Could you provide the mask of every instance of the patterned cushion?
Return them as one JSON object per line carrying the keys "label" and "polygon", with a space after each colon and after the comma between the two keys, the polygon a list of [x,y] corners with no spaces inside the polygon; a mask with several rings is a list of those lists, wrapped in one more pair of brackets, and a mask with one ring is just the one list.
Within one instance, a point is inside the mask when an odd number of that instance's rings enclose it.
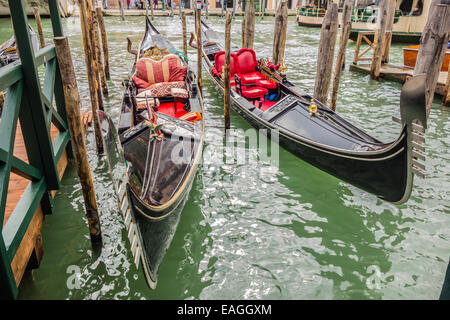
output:
{"label": "patterned cushion", "polygon": [[179,98],[188,99],[189,97],[189,93],[186,89],[178,88],[171,88],[170,91],[172,96],[175,97]]}
{"label": "patterned cushion", "polygon": [[180,72],[179,67],[182,67],[182,63],[180,58],[173,54],[169,54],[159,61],[154,60],[149,58],[142,58],[138,60],[136,64],[136,68],[135,77],[139,78],[151,84],[159,83],[164,82],[170,82],[171,73],[176,74]]}
{"label": "patterned cushion", "polygon": [[160,102],[158,98],[150,98],[146,100],[145,99],[141,99],[137,100],[137,109],[139,110],[143,110],[147,109],[147,105],[152,108],[156,106],[157,108],[160,104]]}
{"label": "patterned cushion", "polygon": [[144,91],[148,96],[163,97],[170,95],[171,95],[171,89],[174,88],[185,89],[185,84],[182,80],[177,82],[164,82],[151,85],[146,91]]}

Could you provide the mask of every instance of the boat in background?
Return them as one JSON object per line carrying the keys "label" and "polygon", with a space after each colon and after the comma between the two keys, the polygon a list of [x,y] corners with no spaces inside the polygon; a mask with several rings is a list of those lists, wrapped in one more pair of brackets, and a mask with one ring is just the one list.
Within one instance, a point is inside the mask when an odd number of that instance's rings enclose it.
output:
{"label": "boat in background", "polygon": [[[427,21],[428,16],[432,0],[397,0],[392,33],[392,42],[407,43],[413,43],[418,44],[423,30]],[[378,7],[373,0],[357,0],[353,8],[351,18],[352,24],[352,28],[349,39],[356,40],[359,31],[375,31],[377,26],[377,21]],[[373,40],[374,35],[365,35],[371,40]]]}
{"label": "boat in background", "polygon": [[[411,45],[413,46],[408,46],[403,48],[404,67],[412,69],[414,70],[420,46],[418,45]],[[449,71],[450,55],[450,48],[448,48],[445,55],[442,65],[440,72],[445,72]]]}
{"label": "boat in background", "polygon": [[[393,118],[403,126],[396,141],[384,143],[372,137],[346,120],[311,96],[307,94],[290,82],[282,72],[267,59],[257,60],[253,49],[232,47],[230,71],[231,101],[233,109],[257,129],[265,129],[268,136],[274,131],[279,136],[278,143],[285,149],[316,167],[342,180],[377,196],[386,201],[399,204],[409,200],[413,184],[413,173],[423,176],[425,155],[423,144],[426,125],[425,86],[425,76],[415,76],[403,86],[400,105],[401,119]],[[224,81],[222,75],[222,70],[224,63],[224,44],[215,31],[202,21],[203,65],[220,92],[224,93]],[[416,120],[423,125],[417,125]]]}
{"label": "boat in background", "polygon": [[[14,34],[11,38],[0,45],[0,67],[1,67],[16,61],[19,60],[19,56],[16,45]],[[39,49],[39,44],[37,36],[31,26],[29,26],[29,30],[31,39],[31,43],[33,48],[35,52]]]}
{"label": "boat in background", "polygon": [[325,14],[326,14],[326,9],[320,6],[317,8],[309,6],[303,6],[298,8],[296,19],[299,26],[312,27],[321,28]]}
{"label": "boat in background", "polygon": [[133,66],[128,80],[124,81],[125,88],[119,121],[117,129],[109,117],[104,112],[98,111],[104,144],[114,188],[119,200],[119,207],[126,225],[133,255],[137,266],[142,265],[147,283],[153,290],[156,286],[158,270],[177,228],[183,208],[188,198],[201,156],[204,136],[204,109],[201,94],[197,87],[196,74],[190,70],[187,59],[146,19],[146,31],[138,50],[132,53],[136,54],[136,61]]}

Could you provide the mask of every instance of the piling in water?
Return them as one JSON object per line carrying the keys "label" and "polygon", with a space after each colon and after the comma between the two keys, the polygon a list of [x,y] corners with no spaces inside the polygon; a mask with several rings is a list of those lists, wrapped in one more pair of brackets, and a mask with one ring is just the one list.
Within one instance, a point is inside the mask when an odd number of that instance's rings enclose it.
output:
{"label": "piling in water", "polygon": [[100,43],[99,26],[97,16],[93,10],[93,18],[94,40],[95,38],[94,43],[96,60],[98,64],[98,69],[103,95],[108,96],[108,88],[107,83],[104,66],[103,65],[102,52],[100,48]]}
{"label": "piling in water", "polygon": [[331,100],[330,107],[334,112],[336,109],[336,104],[339,86],[340,78],[344,63],[346,50],[351,29],[352,24],[351,19],[352,4],[352,0],[345,0],[343,9],[342,22],[342,29],[340,45],[336,61],[335,71],[334,75],[331,96]]}
{"label": "piling in water", "polygon": [[99,123],[97,113],[99,106],[97,91],[96,86],[96,77],[94,73],[94,49],[91,44],[90,34],[87,27],[88,23],[86,13],[86,0],[78,0],[80,11],[80,22],[82,34],[83,44],[85,55],[85,59],[87,70],[88,81],[90,96],[91,104],[91,108],[93,116],[94,124],[94,129],[96,140],[97,152],[102,154],[103,150],[103,145]]}
{"label": "piling in water", "polygon": [[181,12],[182,31],[183,45],[183,53],[185,56],[186,57],[188,56],[187,39],[187,34],[186,17],[184,10],[183,12]]}
{"label": "piling in water", "polygon": [[39,38],[40,44],[40,48],[44,48],[45,46],[45,41],[42,24],[38,6],[33,8],[34,12],[34,15],[37,27]]}
{"label": "piling in water", "polygon": [[56,37],[54,40],[56,53],[60,70],[61,78],[64,94],[68,128],[70,133],[73,153],[78,175],[80,180],[86,211],[86,216],[88,221],[90,236],[92,244],[98,246],[102,241],[102,237],[96,197],[93,181],[87,154],[83,128],[80,122],[80,101],[76,78],[67,37]]}
{"label": "piling in water", "polygon": [[287,23],[288,16],[287,1],[285,0],[281,0],[281,2],[276,13],[275,18],[274,36],[273,49],[273,63],[276,64],[282,63],[281,62],[284,57],[285,45],[286,41]]}
{"label": "piling in water", "polygon": [[381,65],[384,53],[384,49],[386,41],[387,14],[388,6],[389,5],[388,0],[381,0],[379,7],[377,19],[377,23],[378,27],[375,33],[374,39],[374,43],[375,47],[373,51],[372,61],[371,65],[370,74],[370,78],[376,80],[379,78],[380,74]]}
{"label": "piling in water", "polygon": [[104,62],[103,60],[105,76],[107,80],[110,80],[109,56],[109,52],[108,43],[105,25],[104,23],[103,12],[101,8],[97,6],[96,11],[96,13],[99,25],[101,35],[102,43],[103,56]]}
{"label": "piling in water", "polygon": [[382,63],[388,63],[389,61],[389,57],[390,49],[392,41],[392,33],[395,16],[396,2],[396,0],[387,0],[389,1],[387,11],[387,24],[386,29],[385,42],[382,60]]}
{"label": "piling in water", "polygon": [[232,11],[227,9],[226,13],[225,22],[225,53],[224,76],[224,116],[225,130],[230,129],[230,108],[231,104],[230,89],[230,69],[231,49],[230,51],[231,45],[231,36],[230,36],[232,16]]}
{"label": "piling in water", "polygon": [[248,48],[253,49],[254,47],[255,19],[254,0],[247,0],[246,4],[245,13],[242,24],[242,48]]}
{"label": "piling in water", "polygon": [[196,38],[197,38],[197,73],[198,89],[201,95],[202,93],[202,50],[201,29],[201,9],[197,8],[196,7],[195,14]]}
{"label": "piling in water", "polygon": [[[447,48],[450,30],[450,5],[446,4],[439,4],[439,0],[434,0],[431,5],[429,15],[424,29],[421,36],[419,53],[418,54],[414,71],[413,76],[421,74],[426,74],[427,108],[427,117],[429,114],[440,71],[445,55]],[[448,97],[448,90],[447,95],[443,94]]]}
{"label": "piling in water", "polygon": [[316,75],[314,93],[314,97],[325,105],[327,101],[334,57],[334,52],[338,29],[338,8],[336,3],[332,3],[328,9],[323,21],[321,30],[318,54]]}

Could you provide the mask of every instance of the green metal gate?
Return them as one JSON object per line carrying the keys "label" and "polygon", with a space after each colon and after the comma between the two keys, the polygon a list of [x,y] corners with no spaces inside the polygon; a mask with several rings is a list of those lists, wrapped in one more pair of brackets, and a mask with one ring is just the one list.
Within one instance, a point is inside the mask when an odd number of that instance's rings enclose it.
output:
{"label": "green metal gate", "polygon": [[[17,48],[20,53],[20,60],[4,67],[0,68],[0,91],[5,91],[5,99],[0,124],[0,220],[2,224],[2,235],[0,239],[0,298],[8,298],[13,299],[17,297],[18,291],[11,267],[11,263],[23,238],[36,209],[40,202],[45,214],[52,213],[52,199],[48,191],[59,189],[60,183],[58,175],[57,164],[68,144],[70,137],[67,127],[63,91],[55,49],[53,45],[49,45],[35,53],[32,48],[25,9],[23,0],[8,0],[16,39]],[[3,225],[8,188],[11,172],[16,174],[30,181],[23,194],[5,225]],[[23,161],[13,155],[17,124],[19,120],[21,128],[29,163]],[[54,37],[63,35],[57,0],[48,0]],[[45,63],[45,70],[42,89],[37,67]],[[60,132],[52,142],[50,134],[50,127],[52,123]]]}

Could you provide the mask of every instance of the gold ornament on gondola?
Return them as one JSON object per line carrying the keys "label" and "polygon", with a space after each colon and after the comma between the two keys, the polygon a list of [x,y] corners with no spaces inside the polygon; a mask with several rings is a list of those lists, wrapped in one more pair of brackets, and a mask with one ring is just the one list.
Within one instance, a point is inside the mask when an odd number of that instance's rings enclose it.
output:
{"label": "gold ornament on gondola", "polygon": [[309,111],[311,116],[313,116],[317,111],[317,106],[314,101],[314,99],[311,99],[311,104],[309,106]]}
{"label": "gold ornament on gondola", "polygon": [[284,73],[287,69],[287,67],[285,65],[284,58],[282,58],[280,62],[280,66],[279,71],[280,73]]}

